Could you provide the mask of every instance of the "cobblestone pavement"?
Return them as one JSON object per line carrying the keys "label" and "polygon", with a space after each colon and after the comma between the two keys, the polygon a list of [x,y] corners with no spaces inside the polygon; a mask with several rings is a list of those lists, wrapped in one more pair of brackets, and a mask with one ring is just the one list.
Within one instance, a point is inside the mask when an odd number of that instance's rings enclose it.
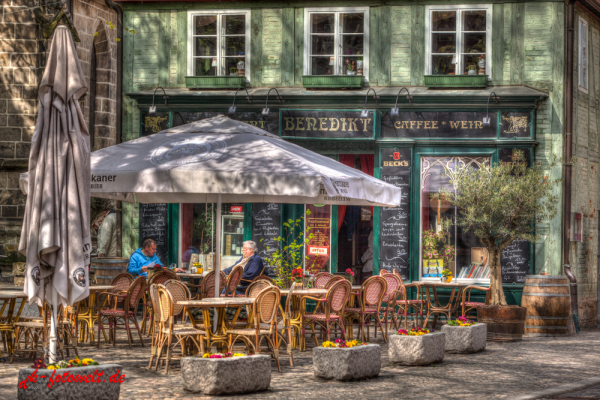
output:
{"label": "cobblestone pavement", "polygon": [[[528,338],[516,343],[488,343],[486,350],[482,353],[467,355],[457,355],[447,354],[443,363],[426,367],[404,367],[390,364],[387,355],[387,346],[379,337],[370,341],[382,345],[382,370],[379,378],[357,382],[343,382],[327,381],[314,378],[312,370],[312,359],[310,351],[294,354],[295,368],[290,368],[287,356],[282,356],[282,374],[278,373],[274,363],[271,391],[242,397],[251,398],[304,399],[309,398],[381,398],[476,399],[509,398],[516,395],[525,394],[600,375],[600,330],[585,330],[579,336],[559,338]],[[125,335],[119,336],[116,348],[101,344],[100,349],[88,344],[81,344],[79,351],[80,357],[92,357],[101,363],[116,362],[122,364],[126,379],[121,390],[121,399],[174,398],[205,398],[200,395],[185,392],[182,388],[182,382],[178,362],[173,362],[168,375],[146,369],[150,351],[150,341],[143,337],[147,346],[141,347],[135,334],[134,348],[129,349]],[[18,369],[31,364],[30,360],[16,358],[14,364],[0,363],[0,399],[16,399]]]}
{"label": "cobblestone pavement", "polygon": [[596,386],[578,391],[565,394],[559,396],[553,397],[553,399],[562,400],[583,400],[600,399],[600,386]]}

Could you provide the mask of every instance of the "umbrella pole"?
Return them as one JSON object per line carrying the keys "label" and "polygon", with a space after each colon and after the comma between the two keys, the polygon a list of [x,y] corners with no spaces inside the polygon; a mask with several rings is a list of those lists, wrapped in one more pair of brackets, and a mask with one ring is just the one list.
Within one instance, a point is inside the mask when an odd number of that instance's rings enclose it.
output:
{"label": "umbrella pole", "polygon": [[[220,263],[221,259],[220,255],[221,247],[221,234],[222,224],[221,211],[222,205],[221,194],[217,195],[216,236],[216,245],[214,262],[215,278],[215,298],[220,298],[220,275],[221,267]],[[215,307],[213,315],[213,332],[217,333],[216,332],[217,328],[217,310]]]}
{"label": "umbrella pole", "polygon": [[52,284],[51,291],[51,322],[50,326],[49,347],[49,363],[53,364],[57,362],[57,299],[57,292]]}

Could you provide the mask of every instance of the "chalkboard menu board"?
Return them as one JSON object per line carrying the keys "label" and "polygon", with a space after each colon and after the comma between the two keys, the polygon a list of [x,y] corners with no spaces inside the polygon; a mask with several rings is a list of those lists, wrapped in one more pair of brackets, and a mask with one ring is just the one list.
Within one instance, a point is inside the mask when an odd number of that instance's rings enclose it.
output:
{"label": "chalkboard menu board", "polygon": [[380,267],[389,271],[397,269],[404,280],[409,280],[409,253],[410,207],[410,170],[411,150],[406,148],[395,150],[391,148],[382,148],[381,154],[382,165],[381,170],[381,180],[401,188],[401,205],[397,207],[381,207],[380,246]]}
{"label": "chalkboard menu board", "polygon": [[274,274],[273,268],[267,264],[265,257],[267,254],[267,245],[269,248],[269,252],[272,253],[278,249],[278,243],[273,240],[281,235],[281,208],[280,204],[270,203],[256,203],[252,205],[252,240],[256,242],[258,255],[263,259],[265,267],[265,274],[270,275]]}
{"label": "chalkboard menu board", "polygon": [[167,222],[168,204],[157,203],[159,204],[139,204],[140,234],[140,247],[144,240],[150,238],[155,240],[157,248],[157,255],[161,261],[163,266],[168,266],[167,261]]}
{"label": "chalkboard menu board", "polygon": [[522,240],[517,240],[512,243],[502,251],[500,259],[501,265],[502,279],[503,283],[524,283],[526,276],[529,272],[530,252],[530,242]]}

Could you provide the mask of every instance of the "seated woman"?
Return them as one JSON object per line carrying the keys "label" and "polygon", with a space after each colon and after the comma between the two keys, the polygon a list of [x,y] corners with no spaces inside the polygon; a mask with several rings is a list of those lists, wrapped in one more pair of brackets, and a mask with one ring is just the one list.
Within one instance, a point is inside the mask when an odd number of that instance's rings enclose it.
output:
{"label": "seated woman", "polygon": [[243,241],[242,254],[244,255],[232,266],[222,271],[228,276],[235,266],[241,265],[244,269],[242,279],[236,290],[236,294],[245,294],[247,288],[252,280],[260,275],[264,268],[262,259],[256,254],[257,248],[255,241]]}

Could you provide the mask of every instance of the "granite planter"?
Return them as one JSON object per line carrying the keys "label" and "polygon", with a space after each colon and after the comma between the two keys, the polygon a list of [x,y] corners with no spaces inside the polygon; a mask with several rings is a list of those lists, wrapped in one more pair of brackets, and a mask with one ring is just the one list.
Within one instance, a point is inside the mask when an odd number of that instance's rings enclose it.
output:
{"label": "granite planter", "polygon": [[452,353],[473,353],[485,350],[487,337],[487,325],[483,323],[479,323],[469,326],[457,326],[443,325],[441,331],[446,334],[445,341],[445,351]]}
{"label": "granite planter", "polygon": [[185,357],[181,359],[181,371],[185,390],[193,392],[201,392],[207,395],[214,395],[248,393],[264,391],[269,388],[271,380],[271,357],[266,355],[254,355],[242,357],[234,357],[215,359],[196,357]]}
{"label": "granite planter", "polygon": [[381,353],[379,345],[370,344],[348,348],[331,348],[317,347],[313,348],[313,360],[314,376],[325,379],[333,379],[343,381],[357,380],[375,377],[379,375],[381,367]]}
{"label": "granite planter", "polygon": [[393,334],[389,335],[389,356],[390,362],[405,365],[427,365],[443,361],[445,350],[445,333],[441,332],[435,332],[429,334],[414,336]]}
{"label": "granite planter", "polygon": [[[103,364],[98,365],[55,370],[41,369],[25,368],[19,370],[19,377],[18,400],[70,400],[95,399],[118,400],[120,393],[120,385],[126,378],[121,366],[114,364]],[[68,371],[69,375],[62,377]],[[53,383],[49,384],[52,378]]]}

